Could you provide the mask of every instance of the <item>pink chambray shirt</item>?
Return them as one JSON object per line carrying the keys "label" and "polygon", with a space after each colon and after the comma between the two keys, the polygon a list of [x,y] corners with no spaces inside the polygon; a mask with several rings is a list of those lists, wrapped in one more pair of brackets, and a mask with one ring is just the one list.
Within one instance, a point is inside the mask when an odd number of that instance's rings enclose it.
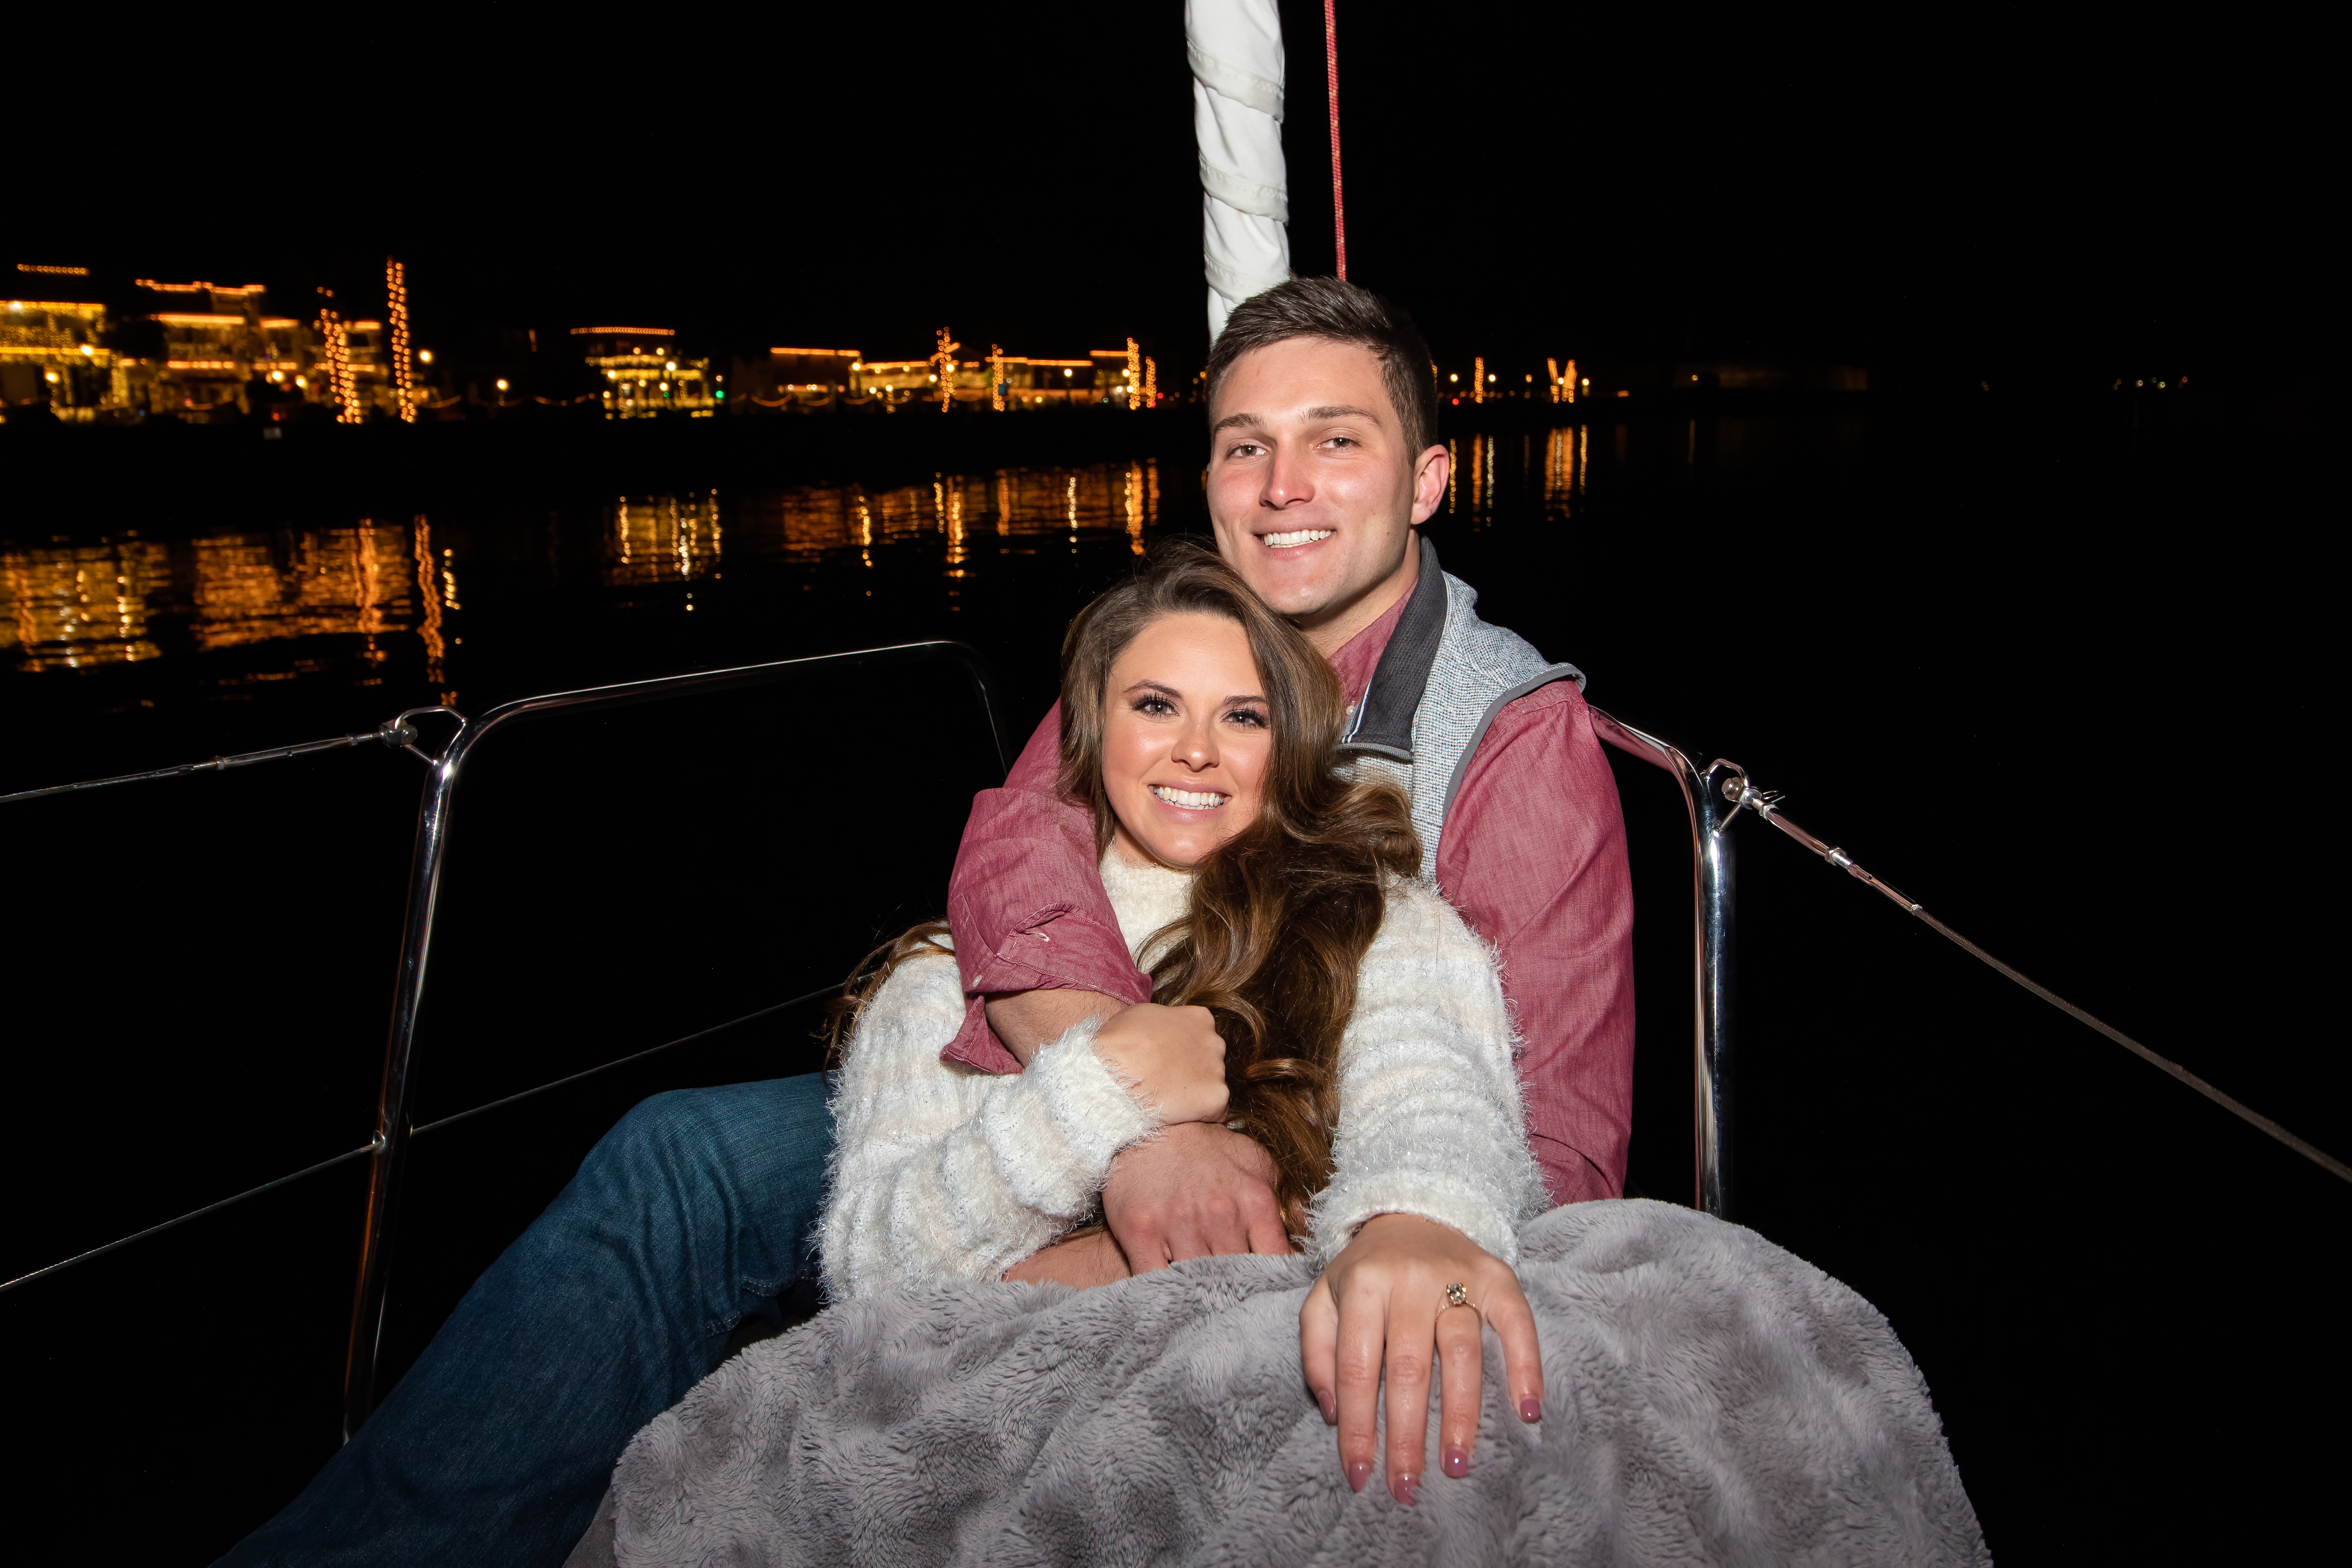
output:
{"label": "pink chambray shirt", "polygon": [[[1506,705],[1478,744],[1441,836],[1437,887],[1501,957],[1503,985],[1525,1042],[1517,1062],[1532,1151],[1555,1204],[1622,1195],[1629,1143],[1634,1026],[1631,942],[1633,913],[1624,830],[1614,781],[1579,688],[1562,679]],[[1002,787],[977,795],[951,879],[948,913],[970,1003],[964,1026],[941,1056],[994,1074],[1021,1070],[984,1017],[985,997],[1034,989],[1083,989],[1134,1004],[1150,1000],[1150,980],[1133,966],[1099,877],[1090,814],[1057,795],[1058,704],[1038,727]],[[1410,595],[1331,658],[1350,702],[1361,701]]]}

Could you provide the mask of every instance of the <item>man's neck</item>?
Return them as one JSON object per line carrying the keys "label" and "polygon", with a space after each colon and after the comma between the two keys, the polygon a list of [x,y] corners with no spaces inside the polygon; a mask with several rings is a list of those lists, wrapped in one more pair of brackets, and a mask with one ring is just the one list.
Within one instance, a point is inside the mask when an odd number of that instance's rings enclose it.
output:
{"label": "man's neck", "polygon": [[1420,554],[1418,530],[1409,530],[1400,567],[1343,608],[1311,625],[1301,623],[1301,628],[1312,647],[1328,659],[1413,590],[1417,583]]}

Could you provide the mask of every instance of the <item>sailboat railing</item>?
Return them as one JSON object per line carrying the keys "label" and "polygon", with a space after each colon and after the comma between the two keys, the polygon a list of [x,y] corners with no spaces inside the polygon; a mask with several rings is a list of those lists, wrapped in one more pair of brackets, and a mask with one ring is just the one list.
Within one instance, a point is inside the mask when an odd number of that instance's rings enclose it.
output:
{"label": "sailboat railing", "polygon": [[453,805],[472,753],[486,739],[518,723],[559,713],[573,714],[782,682],[818,673],[832,676],[851,669],[883,669],[944,660],[961,665],[984,711],[1002,772],[1009,771],[1011,752],[1002,707],[980,654],[960,642],[929,641],[760,664],[532,697],[504,704],[472,721],[450,712],[457,726],[431,764],[417,817],[403,939],[370,1163],[369,1183],[344,1377],[344,1434],[347,1441],[373,1410],[394,1228],[411,1140],[411,1095],[417,1021],[424,994]]}
{"label": "sailboat railing", "polygon": [[1733,1058],[1732,1006],[1735,857],[1731,839],[1724,830],[1734,812],[1715,786],[1717,777],[1738,770],[1718,758],[1702,770],[1677,748],[1596,708],[1589,708],[1597,733],[1604,742],[1671,774],[1680,787],[1688,814],[1693,847],[1694,1105],[1694,1205],[1717,1218],[1730,1218],[1732,1186],[1730,1123]]}

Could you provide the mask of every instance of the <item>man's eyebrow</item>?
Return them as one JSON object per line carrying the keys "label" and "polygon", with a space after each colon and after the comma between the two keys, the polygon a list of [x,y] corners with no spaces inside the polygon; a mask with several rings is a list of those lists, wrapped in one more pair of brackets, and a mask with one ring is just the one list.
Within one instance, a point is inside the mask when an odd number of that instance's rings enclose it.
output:
{"label": "man's eyebrow", "polygon": [[1307,409],[1305,416],[1309,419],[1326,419],[1346,417],[1359,417],[1379,422],[1380,416],[1374,410],[1354,405],[1328,405]]}
{"label": "man's eyebrow", "polygon": [[1222,434],[1229,427],[1240,427],[1262,430],[1267,429],[1266,422],[1255,413],[1242,412],[1230,415],[1216,422],[1212,430],[1213,438]]}

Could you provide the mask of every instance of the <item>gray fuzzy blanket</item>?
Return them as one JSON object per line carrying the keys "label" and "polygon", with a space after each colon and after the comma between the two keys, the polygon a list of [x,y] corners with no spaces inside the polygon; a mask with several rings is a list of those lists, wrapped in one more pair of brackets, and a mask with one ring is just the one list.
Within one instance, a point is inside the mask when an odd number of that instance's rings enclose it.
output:
{"label": "gray fuzzy blanket", "polygon": [[1311,1277],[1303,1260],[1244,1257],[1198,1260],[1097,1290],[1010,1284],[944,1286],[843,1305],[729,1362],[633,1439],[574,1564],[1318,1564],[1669,1563],[1975,1563],[1990,1561],[1918,1372],[1880,1313],[1851,1289],[1751,1232],[1665,1204],[1622,1200],[1556,1208],[1523,1230],[1520,1277],[1538,1316],[1548,1384],[1546,1420],[1531,1429],[1507,1410],[1496,1337],[1486,1335],[1485,1413],[1468,1478],[1448,1479],[1431,1463],[1415,1508],[1394,1504],[1379,1476],[1353,1494],[1298,1370],[1297,1313]]}

